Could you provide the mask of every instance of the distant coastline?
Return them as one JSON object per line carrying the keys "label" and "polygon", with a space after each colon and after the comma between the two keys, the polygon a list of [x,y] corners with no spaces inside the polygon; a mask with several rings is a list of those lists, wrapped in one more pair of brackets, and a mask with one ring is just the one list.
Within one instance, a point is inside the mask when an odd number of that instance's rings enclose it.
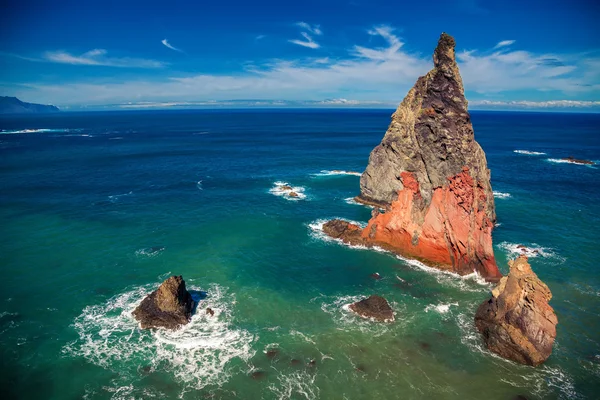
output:
{"label": "distant coastline", "polygon": [[46,105],[31,103],[24,102],[15,97],[0,96],[0,114],[30,114],[53,113],[60,112],[59,108],[55,106],[51,105]]}

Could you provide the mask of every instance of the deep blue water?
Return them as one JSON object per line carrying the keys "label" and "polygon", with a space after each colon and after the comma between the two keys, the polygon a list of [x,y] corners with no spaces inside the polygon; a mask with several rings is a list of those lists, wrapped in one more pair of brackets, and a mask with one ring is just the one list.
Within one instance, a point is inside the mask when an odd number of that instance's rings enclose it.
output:
{"label": "deep blue water", "polygon": [[[472,398],[509,399],[520,393],[530,399],[591,399],[600,397],[600,247],[597,233],[600,222],[600,168],[555,162],[567,155],[600,162],[600,114],[472,112],[475,135],[487,155],[500,225],[494,231],[494,248],[502,272],[519,243],[540,251],[529,261],[540,278],[550,286],[559,323],[554,353],[542,367],[532,368],[501,360],[484,349],[472,321],[475,310],[492,288],[475,280],[440,274],[387,254],[350,248],[322,239],[318,221],[337,216],[365,223],[371,210],[347,201],[359,192],[359,176],[322,173],[331,170],[364,171],[371,149],[379,143],[389,123],[392,110],[220,110],[206,111],[98,112],[0,118],[0,366],[1,386],[6,398],[208,398],[377,399]],[[201,305],[217,310],[216,319],[198,313],[187,328],[174,333],[140,331],[129,312],[169,274],[182,274],[189,287],[209,293]],[[376,293],[386,296],[396,311],[396,323],[381,325],[355,319],[342,307],[359,297]],[[275,182],[289,182],[301,195],[298,201],[273,194]],[[277,347],[280,353],[273,359],[266,358],[264,351]],[[373,272],[380,272],[382,280],[371,279]]]}

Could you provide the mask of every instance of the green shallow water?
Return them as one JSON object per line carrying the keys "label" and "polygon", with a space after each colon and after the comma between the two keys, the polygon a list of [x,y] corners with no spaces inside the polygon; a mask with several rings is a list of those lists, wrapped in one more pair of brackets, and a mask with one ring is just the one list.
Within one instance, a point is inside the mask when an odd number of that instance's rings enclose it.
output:
{"label": "green shallow water", "polygon": [[[443,274],[381,252],[352,248],[324,239],[317,228],[320,221],[336,216],[363,222],[369,219],[371,209],[346,202],[359,191],[357,175],[317,175],[322,170],[363,170],[370,149],[378,142],[389,120],[389,113],[183,113],[83,115],[70,114],[45,120],[6,120],[3,127],[65,129],[50,134],[6,135],[2,140],[1,244],[0,363],[3,390],[7,398],[90,399],[168,398],[265,399],[510,399],[519,394],[531,399],[595,398],[600,387],[598,297],[600,289],[594,267],[598,250],[591,222],[598,221],[596,190],[585,188],[575,194],[557,173],[577,166],[557,164],[512,153],[524,145],[523,140],[495,139],[497,132],[518,128],[523,117],[474,115],[475,127],[492,169],[494,190],[511,194],[496,200],[500,224],[494,237],[497,260],[503,272],[515,243],[541,247],[543,255],[530,259],[533,267],[551,288],[560,322],[554,353],[547,363],[537,368],[515,365],[486,351],[473,325],[473,314],[492,288],[476,279]],[[181,274],[196,297],[206,291],[190,324],[175,333],[141,331],[129,313],[170,274]],[[394,324],[378,324],[355,317],[344,309],[346,305],[372,293],[388,298],[397,315]],[[277,180],[302,189],[306,199],[291,202],[270,192]],[[569,196],[567,203],[545,192],[549,181]],[[581,167],[578,179],[597,180],[597,170]],[[533,149],[559,153],[560,145],[550,141]],[[532,175],[515,178],[515,163],[525,171]],[[597,152],[595,139],[580,139]],[[211,319],[202,311],[208,306],[217,312]],[[269,349],[279,349],[274,358],[266,355]],[[563,226],[578,226],[575,232]],[[371,278],[376,271],[383,279]]]}

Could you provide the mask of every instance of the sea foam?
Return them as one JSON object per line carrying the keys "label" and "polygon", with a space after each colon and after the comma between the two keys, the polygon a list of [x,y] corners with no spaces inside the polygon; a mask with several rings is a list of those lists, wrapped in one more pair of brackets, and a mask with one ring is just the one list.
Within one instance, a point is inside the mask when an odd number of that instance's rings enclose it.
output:
{"label": "sea foam", "polygon": [[541,246],[535,243],[528,245],[524,245],[513,243],[506,242],[502,242],[497,245],[497,247],[507,252],[511,256],[517,256],[524,255],[530,258],[540,257],[547,258],[553,258],[563,262],[567,260],[565,258],[557,254],[553,249]]}
{"label": "sea foam", "polygon": [[[175,331],[160,329],[153,331],[141,330],[132,315],[133,309],[154,289],[156,285],[146,285],[113,297],[103,304],[86,307],[72,324],[79,338],[63,347],[63,354],[72,357],[83,357],[93,364],[119,373],[125,385],[139,377],[138,366],[146,366],[152,370],[159,369],[172,374],[185,390],[200,389],[208,385],[221,385],[227,381],[232,373],[232,365],[235,358],[247,362],[255,354],[251,344],[258,338],[245,330],[233,326],[233,309],[234,299],[227,289],[213,283],[206,288],[207,297],[201,300],[193,293],[201,291],[199,287],[192,286],[188,287],[199,304],[196,312],[188,324]],[[202,311],[208,306],[215,312],[214,317]]]}
{"label": "sea foam", "polygon": [[504,199],[512,197],[511,196],[511,194],[509,193],[500,192],[494,191],[493,194],[494,198]]}
{"label": "sea foam", "polygon": [[346,175],[357,176],[361,176],[361,173],[352,171],[338,170],[323,170],[318,173],[311,174],[312,176],[317,177],[335,176]]}
{"label": "sea foam", "polygon": [[527,155],[544,155],[547,153],[541,152],[532,151],[524,150],[514,150],[514,153],[522,154]]}
{"label": "sea foam", "polygon": [[[274,186],[268,191],[272,194],[281,197],[285,198],[287,200],[294,201],[303,200],[307,198],[305,192],[305,188],[300,186],[292,186],[286,182],[281,181],[277,181],[273,183]],[[289,193],[294,192],[297,194],[297,197],[291,197]],[[282,188],[285,186],[289,186],[291,189]]]}

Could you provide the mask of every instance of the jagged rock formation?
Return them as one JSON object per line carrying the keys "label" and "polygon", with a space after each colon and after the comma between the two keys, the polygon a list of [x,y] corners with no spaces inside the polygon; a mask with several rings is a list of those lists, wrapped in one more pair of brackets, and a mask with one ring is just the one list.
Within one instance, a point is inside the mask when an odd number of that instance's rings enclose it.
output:
{"label": "jagged rock formation", "polygon": [[17,97],[0,96],[0,114],[26,114],[49,113],[57,112],[61,111],[56,107],[51,105],[45,105],[32,103],[22,102]]}
{"label": "jagged rock formation", "polygon": [[350,310],[365,318],[372,318],[379,322],[390,322],[394,321],[394,316],[393,311],[386,300],[382,297],[377,295],[373,295],[367,298],[349,305]]}
{"label": "jagged rock formation", "polygon": [[542,363],[550,356],[556,335],[557,318],[552,307],[548,303],[552,296],[549,289],[537,276],[532,270],[526,256],[521,256],[515,260],[509,262],[510,270],[508,276],[503,277],[492,293],[492,298],[486,301],[479,306],[475,316],[475,324],[483,336],[483,340],[489,349],[505,358],[524,364],[536,366]]}
{"label": "jagged rock formation", "polygon": [[498,281],[501,276],[494,258],[491,233],[496,219],[490,177],[484,152],[475,140],[462,81],[455,58],[455,40],[444,32],[433,55],[434,68],[424,76],[419,78],[393,115],[391,123],[382,141],[371,153],[368,165],[360,180],[361,194],[355,200],[386,209],[386,213],[375,213],[362,235],[365,240],[406,256],[417,258],[430,265],[464,275],[476,271],[490,281]]}
{"label": "jagged rock formation", "polygon": [[177,329],[179,326],[187,324],[190,320],[194,302],[190,294],[186,289],[185,282],[181,276],[171,276],[162,283],[157,290],[148,295],[133,312],[133,316],[139,321],[142,329],[157,328]]}

